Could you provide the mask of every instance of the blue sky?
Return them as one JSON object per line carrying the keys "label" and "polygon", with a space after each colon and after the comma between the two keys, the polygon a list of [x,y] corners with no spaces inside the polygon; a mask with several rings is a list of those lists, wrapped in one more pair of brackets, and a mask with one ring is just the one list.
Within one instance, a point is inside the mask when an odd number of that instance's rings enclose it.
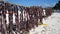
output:
{"label": "blue sky", "polygon": [[25,6],[37,6],[48,7],[52,7],[60,0],[7,0],[5,1],[10,2],[14,4],[17,4]]}

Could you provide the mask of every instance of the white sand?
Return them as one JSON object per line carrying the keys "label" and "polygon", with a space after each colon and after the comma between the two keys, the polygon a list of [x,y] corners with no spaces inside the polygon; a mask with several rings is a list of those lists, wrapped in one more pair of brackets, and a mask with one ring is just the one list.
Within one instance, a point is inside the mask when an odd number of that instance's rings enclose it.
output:
{"label": "white sand", "polygon": [[34,29],[30,30],[30,33],[28,34],[60,34],[60,13],[53,13],[52,15],[47,18],[43,20],[43,23],[48,24],[47,26],[40,26],[40,25]]}

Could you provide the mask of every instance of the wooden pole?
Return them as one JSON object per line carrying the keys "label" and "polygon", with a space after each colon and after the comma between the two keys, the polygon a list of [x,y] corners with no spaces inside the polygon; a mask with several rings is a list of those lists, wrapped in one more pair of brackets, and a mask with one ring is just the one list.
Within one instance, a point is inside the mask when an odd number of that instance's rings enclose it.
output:
{"label": "wooden pole", "polygon": [[0,11],[0,34],[2,34],[2,11]]}
{"label": "wooden pole", "polygon": [[2,5],[2,9],[3,7],[2,12],[2,18],[3,28],[4,34],[7,34],[6,25],[6,21],[5,23],[6,19],[5,8],[5,1]]}
{"label": "wooden pole", "polygon": [[15,15],[16,27],[16,32],[17,34],[20,33],[19,23],[20,25],[19,21],[18,16],[18,6],[15,6],[14,9]]}
{"label": "wooden pole", "polygon": [[9,34],[13,34],[13,28],[12,30],[13,24],[13,12],[11,10],[9,13]]}

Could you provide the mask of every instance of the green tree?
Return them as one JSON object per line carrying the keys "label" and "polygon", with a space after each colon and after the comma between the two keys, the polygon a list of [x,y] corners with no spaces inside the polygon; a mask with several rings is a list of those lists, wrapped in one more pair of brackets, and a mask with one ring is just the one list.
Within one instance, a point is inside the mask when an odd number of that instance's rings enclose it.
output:
{"label": "green tree", "polygon": [[57,3],[56,4],[53,8],[54,9],[60,9],[60,1]]}

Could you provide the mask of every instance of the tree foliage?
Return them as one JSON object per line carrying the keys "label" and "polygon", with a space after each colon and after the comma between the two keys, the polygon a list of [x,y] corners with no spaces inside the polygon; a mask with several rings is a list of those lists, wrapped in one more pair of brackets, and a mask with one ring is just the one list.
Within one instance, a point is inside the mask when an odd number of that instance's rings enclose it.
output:
{"label": "tree foliage", "polygon": [[57,4],[56,2],[56,5],[52,8],[55,9],[59,9],[60,11],[60,2],[59,0]]}

